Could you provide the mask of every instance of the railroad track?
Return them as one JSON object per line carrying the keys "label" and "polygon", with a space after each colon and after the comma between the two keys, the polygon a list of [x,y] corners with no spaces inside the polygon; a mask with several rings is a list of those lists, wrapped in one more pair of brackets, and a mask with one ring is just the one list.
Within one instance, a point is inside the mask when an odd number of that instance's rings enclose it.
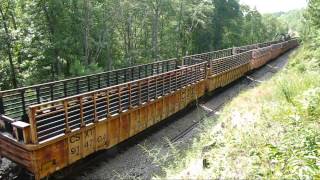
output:
{"label": "railroad track", "polygon": [[209,112],[205,114],[205,117],[201,118],[202,119],[194,123],[186,129],[176,136],[171,139],[170,140],[171,143],[173,143],[177,142],[188,134],[197,127],[198,127],[198,125],[206,120],[207,118],[212,117],[217,114],[215,113],[224,106],[229,100],[225,102],[220,104],[215,108],[214,109],[210,109],[201,104],[197,105],[197,108],[201,108],[206,110],[204,111],[210,110]]}
{"label": "railroad track", "polygon": [[[206,120],[207,118],[215,116],[217,111],[220,109],[227,103],[231,100],[231,98],[218,105],[216,108],[212,109],[208,108],[203,104],[201,104],[197,105],[197,108],[201,108],[206,112],[205,117],[202,118],[198,121],[194,123],[180,133],[174,137],[170,139],[171,144],[172,143],[175,143],[179,141],[179,140],[183,138],[196,128],[197,128],[199,124]],[[275,67],[270,64],[266,64],[265,67],[268,67],[267,72],[276,73],[279,71],[279,67]],[[256,79],[250,75],[244,77],[250,81],[248,85],[252,84],[253,83],[260,83],[258,84],[265,82]],[[225,89],[227,88],[222,88]],[[255,71],[257,71],[256,69]],[[222,91],[224,91],[223,89]]]}
{"label": "railroad track", "polygon": [[[190,107],[189,111],[191,110],[195,110],[195,108],[200,108],[207,112],[204,115],[205,117],[193,123],[189,121],[188,125],[178,128],[184,130],[177,135],[171,135],[169,141],[180,146],[179,142],[183,142],[184,138],[192,133],[206,118],[215,116],[217,112],[221,110],[233,97],[248,86],[257,84],[257,80],[264,79],[259,76],[263,74],[263,78],[268,71],[274,73],[270,67],[274,65],[272,63],[265,65],[264,70],[259,69],[254,71],[246,76],[227,86],[216,91],[212,95],[206,96],[209,98],[202,99],[199,105]],[[178,127],[180,126],[174,123],[176,121],[182,121],[186,114],[183,112],[175,117],[168,120],[162,124],[158,124],[158,126],[151,129],[151,131],[145,132],[139,136],[141,138],[131,140],[130,145],[126,145],[119,148],[117,152],[112,158],[115,156],[119,156],[120,154],[125,153],[126,158],[122,159],[125,163],[128,159],[132,160],[136,157],[132,154],[136,154],[141,150],[139,145],[137,145],[145,142],[145,140],[153,139],[152,136],[158,136],[159,131],[163,131],[166,133],[161,133],[162,137],[166,137],[167,129],[168,129],[170,133],[170,127]],[[209,109],[203,104],[207,103],[209,99],[213,100],[214,99],[222,96],[227,96],[230,98],[224,100],[219,103],[215,104],[215,108]],[[98,155],[91,159],[84,161],[87,163],[81,167],[85,168],[89,166],[95,166],[91,163],[107,158],[110,156],[102,156],[102,157]],[[104,165],[108,167],[102,167],[107,169],[115,167],[119,171],[123,171],[122,166],[119,170],[117,167],[118,166],[116,161],[119,161],[119,159],[116,160],[108,160],[108,164]],[[128,166],[139,172],[147,165],[136,163],[134,167]],[[153,143],[152,147],[155,145],[160,145],[164,148],[168,148],[170,146],[165,142],[161,141],[157,142],[152,141]],[[89,179],[95,176],[98,171],[90,172],[89,171],[89,175],[85,178]],[[221,94],[231,89],[236,89],[235,94]],[[237,85],[241,85],[239,92],[237,89]],[[282,63],[277,60],[276,64]],[[266,73],[257,73],[260,71],[265,72]],[[105,177],[112,178],[112,175]],[[150,169],[150,164],[146,166]],[[141,158],[143,159],[146,157],[142,156]],[[73,175],[68,177],[74,177]],[[256,73],[258,75],[254,75]]]}

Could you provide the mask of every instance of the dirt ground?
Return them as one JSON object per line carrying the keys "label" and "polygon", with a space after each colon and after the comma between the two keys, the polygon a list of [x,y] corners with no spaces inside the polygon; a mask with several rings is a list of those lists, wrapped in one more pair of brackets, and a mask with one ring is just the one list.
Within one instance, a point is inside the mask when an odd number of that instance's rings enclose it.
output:
{"label": "dirt ground", "polygon": [[[269,79],[276,73],[281,70],[287,65],[288,57],[292,52],[292,51],[285,54],[276,60],[271,62],[267,65],[234,83],[223,90],[204,100],[199,102],[200,106],[193,108],[186,112],[179,115],[168,123],[152,130],[152,132],[148,133],[145,137],[133,140],[135,143],[129,142],[114,149],[101,152],[87,158],[74,167],[70,168],[68,171],[68,176],[58,175],[49,178],[54,180],[61,179],[73,179],[77,180],[98,179],[149,179],[154,175],[160,175],[163,173],[161,169],[153,159],[147,155],[145,149],[161,149],[161,153],[165,152],[168,148],[168,140],[176,140],[175,144],[177,144],[179,148],[186,148],[199,133],[199,129],[195,128],[178,139],[177,138],[179,135],[195,123],[207,116],[209,112],[212,114],[219,111],[222,105],[229,101],[240,93],[264,81]],[[0,179],[6,179],[11,172],[11,179],[14,179],[11,171],[14,169],[12,164],[9,160],[3,159],[0,168]]]}

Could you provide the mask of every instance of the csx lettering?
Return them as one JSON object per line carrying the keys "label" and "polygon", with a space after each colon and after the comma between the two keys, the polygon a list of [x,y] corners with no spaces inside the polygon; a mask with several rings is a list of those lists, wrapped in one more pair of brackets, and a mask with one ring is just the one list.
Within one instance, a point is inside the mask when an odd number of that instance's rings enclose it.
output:
{"label": "csx lettering", "polygon": [[93,140],[90,140],[86,141],[86,142],[84,147],[87,148],[92,147],[93,143]]}
{"label": "csx lettering", "polygon": [[93,129],[89,130],[85,132],[85,137],[92,136],[93,134]]}
{"label": "csx lettering", "polygon": [[98,144],[102,144],[102,142],[105,146],[107,144],[107,140],[106,135],[102,136],[99,136],[97,139]]}
{"label": "csx lettering", "polygon": [[76,136],[74,136],[70,137],[70,143],[74,143],[78,141],[80,141],[80,136],[78,135]]}
{"label": "csx lettering", "polygon": [[103,141],[103,137],[101,136],[100,135],[97,139],[97,143],[98,141],[99,143]]}
{"label": "csx lettering", "polygon": [[74,154],[79,155],[79,146],[71,148],[71,154]]}

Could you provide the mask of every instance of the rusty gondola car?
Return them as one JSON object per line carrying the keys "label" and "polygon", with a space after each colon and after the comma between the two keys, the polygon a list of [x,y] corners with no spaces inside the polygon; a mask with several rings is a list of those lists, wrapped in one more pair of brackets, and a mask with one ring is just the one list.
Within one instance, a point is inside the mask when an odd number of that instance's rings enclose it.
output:
{"label": "rusty gondola car", "polygon": [[110,148],[154,125],[183,109],[189,104],[206,93],[229,84],[252,70],[260,67],[272,59],[276,58],[281,54],[299,45],[297,39],[292,39],[288,41],[275,41],[195,55],[182,58],[182,60],[173,59],[97,74],[32,86],[23,88],[0,92],[0,155],[12,160],[34,174],[35,179],[40,179],[50,175],[97,151]]}

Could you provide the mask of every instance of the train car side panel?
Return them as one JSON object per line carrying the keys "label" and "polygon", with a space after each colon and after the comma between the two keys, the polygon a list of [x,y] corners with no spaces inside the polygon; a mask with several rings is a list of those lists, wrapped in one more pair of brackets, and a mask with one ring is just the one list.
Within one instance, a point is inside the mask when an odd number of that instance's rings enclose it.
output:
{"label": "train car side panel", "polygon": [[144,130],[148,128],[148,106],[142,106],[144,107],[140,108],[140,116],[141,120],[140,118],[141,122],[140,131],[141,132]]}
{"label": "train car side panel", "polygon": [[136,135],[139,131],[139,110],[133,110],[132,112],[131,110],[130,117],[130,136],[132,136]]}
{"label": "train car side panel", "polygon": [[107,121],[108,126],[107,133],[108,144],[108,148],[110,148],[119,143],[119,139],[120,129],[119,117],[115,118],[114,118]]}
{"label": "train car side panel", "polygon": [[103,121],[99,123],[98,124],[96,127],[96,149],[97,151],[100,150],[106,149],[108,143],[107,140],[107,131],[108,127],[107,125],[107,121]]}
{"label": "train car side panel", "polygon": [[155,117],[155,121],[156,123],[161,121],[163,118],[162,119],[163,105],[163,100],[161,99],[159,100],[157,100],[155,104],[156,106]]}
{"label": "train car side panel", "polygon": [[1,136],[0,137],[0,155],[6,157],[11,160],[19,164],[29,170],[29,171],[34,173],[35,171],[34,163],[33,160],[33,156],[32,152],[28,151],[22,147],[21,147],[15,143],[8,139]]}
{"label": "train car side panel", "polygon": [[148,127],[149,127],[153,126],[156,122],[156,112],[155,114],[156,110],[156,103],[154,100],[148,107]]}
{"label": "train car side panel", "polygon": [[[69,158],[69,162],[68,160],[68,144],[66,139],[61,140],[55,143],[44,147],[35,151],[34,154],[34,158],[37,163],[39,166],[35,168],[37,168],[38,176],[41,177],[45,177],[65,167],[69,164],[70,164],[76,160],[81,158],[80,153],[80,146],[70,146],[78,148],[70,150],[73,152],[69,153],[69,157],[70,155],[75,158]],[[78,135],[76,139],[72,139],[72,141],[76,142],[80,140]],[[72,156],[71,154],[74,153],[78,153],[78,155]]]}
{"label": "train car side panel", "polygon": [[131,128],[130,124],[131,120],[130,122],[130,114],[125,114],[120,116],[120,142],[121,142],[129,138],[130,136],[130,126]]}

